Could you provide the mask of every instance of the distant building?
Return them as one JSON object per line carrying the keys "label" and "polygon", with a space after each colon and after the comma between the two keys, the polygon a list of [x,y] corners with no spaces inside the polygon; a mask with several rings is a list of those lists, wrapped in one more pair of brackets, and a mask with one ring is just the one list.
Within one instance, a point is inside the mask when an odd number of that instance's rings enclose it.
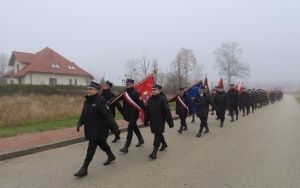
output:
{"label": "distant building", "polygon": [[87,85],[88,82],[93,79],[93,76],[81,68],[76,65],[75,63],[68,60],[59,54],[48,47],[34,54],[30,53],[21,52],[13,51],[8,64],[14,68],[3,76],[7,79],[7,84],[23,84],[46,85]]}

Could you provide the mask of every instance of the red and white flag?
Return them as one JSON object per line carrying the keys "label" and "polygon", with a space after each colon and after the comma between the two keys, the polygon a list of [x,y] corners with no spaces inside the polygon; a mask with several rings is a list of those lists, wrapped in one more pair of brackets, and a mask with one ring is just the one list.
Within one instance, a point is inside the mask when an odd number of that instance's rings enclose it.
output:
{"label": "red and white flag", "polygon": [[238,92],[239,94],[242,93],[243,82],[241,82],[238,87]]}
{"label": "red and white flag", "polygon": [[151,74],[143,80],[136,85],[135,85],[134,89],[140,93],[140,97],[142,101],[143,100],[146,105],[147,103],[147,101],[149,97],[150,97],[152,92],[152,88],[154,84],[154,78],[153,74]]}
{"label": "red and white flag", "polygon": [[221,77],[218,83],[219,88],[220,87],[224,87],[223,82],[223,81],[222,77]]}
{"label": "red and white flag", "polygon": [[239,91],[239,81],[236,85],[235,83],[234,89],[238,91]]}

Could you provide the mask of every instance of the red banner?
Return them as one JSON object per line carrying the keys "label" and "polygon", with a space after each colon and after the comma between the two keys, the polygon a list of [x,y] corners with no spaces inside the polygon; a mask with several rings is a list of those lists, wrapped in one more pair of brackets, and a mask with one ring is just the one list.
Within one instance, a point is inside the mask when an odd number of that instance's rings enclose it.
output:
{"label": "red banner", "polygon": [[143,103],[147,104],[147,101],[150,96],[151,96],[152,92],[152,88],[154,84],[154,78],[153,74],[151,74],[137,85],[134,87],[136,91],[138,91],[140,94],[140,98],[145,102]]}
{"label": "red banner", "polygon": [[221,77],[218,84],[219,87],[224,87],[223,82],[223,81],[222,77]]}

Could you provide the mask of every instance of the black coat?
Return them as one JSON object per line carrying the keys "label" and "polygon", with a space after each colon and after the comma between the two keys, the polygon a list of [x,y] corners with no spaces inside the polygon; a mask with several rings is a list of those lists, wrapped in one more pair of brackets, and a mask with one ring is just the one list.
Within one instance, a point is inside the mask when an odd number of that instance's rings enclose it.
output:
{"label": "black coat", "polygon": [[248,92],[244,91],[241,93],[240,92],[239,98],[240,104],[243,105],[249,105],[250,103],[250,96]]}
{"label": "black coat", "polygon": [[202,97],[198,94],[194,97],[193,101],[198,108],[197,115],[197,117],[208,117],[209,107],[209,105],[213,105],[211,106],[215,107],[215,105],[212,100],[211,97],[212,96],[207,96],[205,92]]}
{"label": "black coat", "polygon": [[250,95],[250,102],[251,104],[256,103],[256,96],[255,92],[251,92]]}
{"label": "black coat", "polygon": [[79,126],[80,125],[84,125],[84,128],[85,138],[89,140],[94,140],[101,139],[108,136],[107,134],[109,125],[113,127],[117,126],[115,121],[107,104],[105,100],[97,94],[94,95],[89,97],[87,96],[85,101],[84,104],[81,115],[78,121]]}
{"label": "black coat", "polygon": [[222,91],[222,92],[217,91],[215,95],[214,96],[214,100],[213,100],[215,104],[218,108],[218,109],[222,110],[226,110],[228,107],[228,98],[226,92]]}
{"label": "black coat", "polygon": [[[123,116],[125,121],[137,121],[139,114],[138,110],[129,103],[127,101],[124,95],[118,100],[122,100],[123,106],[121,110],[121,112]],[[131,99],[132,99],[144,112],[146,107],[144,103],[140,98],[140,94],[133,88],[127,88],[126,91]]]}
{"label": "black coat", "polygon": [[187,95],[188,94],[184,94],[183,96],[178,95],[169,101],[169,102],[173,102],[176,101],[176,114],[179,115],[187,115],[188,110],[181,104],[181,101],[180,103],[178,97],[180,97],[180,98],[187,107],[189,107],[190,103],[189,99]]}
{"label": "black coat", "polygon": [[[108,105],[113,99],[114,99],[116,95],[109,89],[107,90],[102,90],[102,93],[100,93],[100,96],[104,98],[106,101]],[[120,112],[122,112],[122,108],[119,102],[115,102],[117,103],[114,103],[110,105],[109,106],[110,109],[112,113],[113,117],[115,117],[116,113],[116,106]]]}
{"label": "black coat", "polygon": [[170,128],[174,127],[174,125],[170,109],[167,101],[163,96],[159,95],[154,95],[149,98],[149,99],[147,103],[145,114],[145,122],[143,123],[147,124],[150,120],[151,133],[163,133],[165,129],[165,124],[166,120]]}
{"label": "black coat", "polygon": [[234,89],[230,89],[230,91],[229,89],[227,93],[229,105],[238,105],[239,103],[239,98],[238,91]]}

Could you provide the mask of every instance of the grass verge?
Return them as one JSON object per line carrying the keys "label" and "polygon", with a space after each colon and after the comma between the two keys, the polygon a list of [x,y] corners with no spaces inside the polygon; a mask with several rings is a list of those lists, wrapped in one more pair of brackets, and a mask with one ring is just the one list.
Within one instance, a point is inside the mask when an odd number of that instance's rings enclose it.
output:
{"label": "grass verge", "polygon": [[[62,119],[55,120],[43,122],[33,122],[25,124],[25,125],[13,127],[4,127],[0,128],[0,138],[8,137],[17,135],[25,133],[29,133],[40,132],[48,130],[54,130],[62,128],[75,127],[77,123],[79,116],[77,117],[73,117]],[[117,112],[115,120],[122,119],[123,119],[122,115],[118,112]],[[170,109],[173,110],[175,109],[175,103],[169,103]]]}
{"label": "grass verge", "polygon": [[43,122],[35,122],[29,123],[23,126],[17,127],[13,127],[1,128],[0,131],[0,138],[18,135],[18,134],[27,133],[39,132],[48,130],[52,130],[69,127],[75,127],[76,124],[78,120],[77,116],[76,118],[61,119],[59,120]]}

